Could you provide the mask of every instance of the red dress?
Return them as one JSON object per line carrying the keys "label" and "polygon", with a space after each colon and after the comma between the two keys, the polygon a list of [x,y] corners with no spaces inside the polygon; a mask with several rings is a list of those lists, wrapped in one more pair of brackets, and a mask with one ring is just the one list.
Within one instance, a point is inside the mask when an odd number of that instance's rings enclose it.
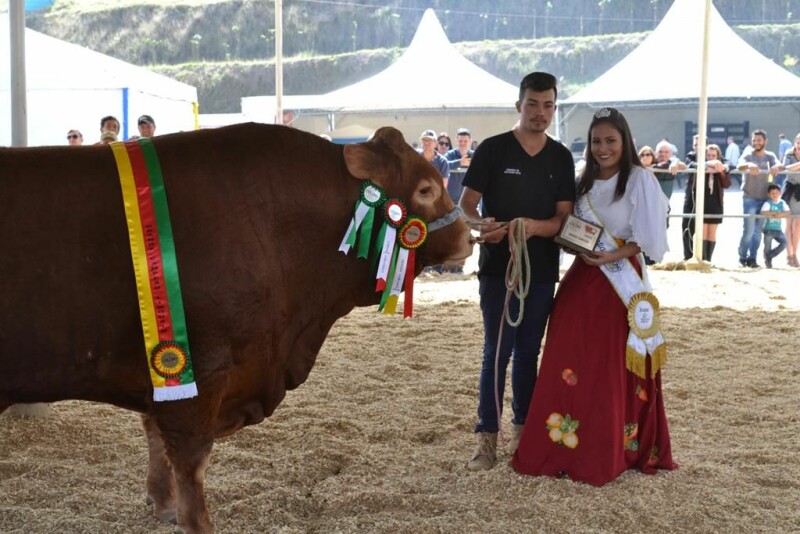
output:
{"label": "red dress", "polygon": [[[519,446],[512,460],[512,467],[521,474],[558,477],[566,475],[573,480],[601,486],[613,480],[627,469],[634,468],[652,474],[658,469],[674,469],[678,466],[672,460],[670,441],[661,385],[661,370],[652,378],[642,379],[626,369],[625,358],[627,337],[629,332],[626,308],[600,268],[589,266],[578,256],[561,283],[553,305],[539,374]],[[646,376],[650,377],[650,360],[648,356]],[[631,258],[635,268],[641,270],[635,258]]]}

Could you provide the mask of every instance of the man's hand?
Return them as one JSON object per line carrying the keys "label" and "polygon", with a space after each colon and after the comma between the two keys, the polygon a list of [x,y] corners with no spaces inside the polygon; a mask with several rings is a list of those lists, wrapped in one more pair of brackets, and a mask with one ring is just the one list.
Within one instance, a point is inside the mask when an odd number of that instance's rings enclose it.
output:
{"label": "man's hand", "polygon": [[481,227],[480,236],[481,240],[488,243],[499,243],[504,238],[505,238],[508,232],[508,224],[503,224],[495,223],[495,217],[489,217],[481,220],[481,222],[485,224]]}

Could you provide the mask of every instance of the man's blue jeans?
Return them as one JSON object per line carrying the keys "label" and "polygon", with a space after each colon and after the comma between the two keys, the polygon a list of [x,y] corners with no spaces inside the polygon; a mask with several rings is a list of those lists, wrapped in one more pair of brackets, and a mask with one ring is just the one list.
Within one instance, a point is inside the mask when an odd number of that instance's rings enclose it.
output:
{"label": "man's blue jeans", "polygon": [[755,262],[757,257],[757,253],[761,243],[761,236],[765,220],[764,218],[756,218],[746,217],[749,215],[759,214],[765,199],[756,199],[743,193],[743,214],[745,217],[743,220],[743,232],[739,246],[739,260],[743,263],[747,261]]}
{"label": "man's blue jeans", "polygon": [[[505,386],[506,370],[513,352],[513,364],[511,373],[513,424],[524,425],[536,379],[538,356],[548,317],[552,306],[555,283],[531,283],[528,295],[524,302],[523,320],[519,326],[513,328],[504,321],[503,310],[507,291],[504,277],[483,275],[479,280],[480,300],[484,326],[484,340],[483,361],[479,384],[478,422],[474,432],[498,432],[498,425],[495,398],[495,363],[500,325],[503,324],[502,344],[497,368],[499,376],[498,393],[502,411],[502,405]],[[512,296],[509,306],[511,318],[515,320],[518,316],[519,300]]]}

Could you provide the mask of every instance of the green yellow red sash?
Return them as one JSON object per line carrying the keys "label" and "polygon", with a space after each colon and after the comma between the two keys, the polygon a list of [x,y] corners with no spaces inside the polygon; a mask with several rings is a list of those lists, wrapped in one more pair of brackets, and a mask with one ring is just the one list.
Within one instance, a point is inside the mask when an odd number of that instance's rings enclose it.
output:
{"label": "green yellow red sash", "polygon": [[178,400],[194,397],[198,394],[191,361],[174,245],[165,188],[158,158],[151,140],[146,137],[125,143],[117,142],[110,144],[117,164],[129,233],[130,245],[136,282],[146,353],[156,401]]}

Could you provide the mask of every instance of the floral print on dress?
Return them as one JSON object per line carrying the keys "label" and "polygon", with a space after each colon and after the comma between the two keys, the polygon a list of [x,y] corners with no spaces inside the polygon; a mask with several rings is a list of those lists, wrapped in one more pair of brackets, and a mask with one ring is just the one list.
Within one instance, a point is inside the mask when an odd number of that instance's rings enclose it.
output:
{"label": "floral print on dress", "polygon": [[638,398],[644,402],[648,402],[648,397],[647,390],[640,385],[636,385],[636,394]]}
{"label": "floral print on dress", "polygon": [[659,461],[658,454],[659,450],[658,446],[654,445],[651,451],[651,453],[648,461],[648,465],[651,466],[655,466]]}
{"label": "floral print on dress", "polygon": [[637,451],[638,449],[638,439],[636,439],[638,434],[638,423],[629,423],[625,425],[624,432],[624,441],[623,446],[624,450]]}
{"label": "floral print on dress", "polygon": [[579,441],[576,432],[579,426],[579,421],[571,418],[570,414],[562,415],[554,412],[550,414],[546,422],[549,438],[555,443],[566,446],[571,449],[575,449],[578,445]]}
{"label": "floral print on dress", "polygon": [[561,376],[565,383],[570,386],[574,386],[578,383],[578,378],[577,374],[575,374],[573,370],[569,368],[565,368],[562,372]]}

